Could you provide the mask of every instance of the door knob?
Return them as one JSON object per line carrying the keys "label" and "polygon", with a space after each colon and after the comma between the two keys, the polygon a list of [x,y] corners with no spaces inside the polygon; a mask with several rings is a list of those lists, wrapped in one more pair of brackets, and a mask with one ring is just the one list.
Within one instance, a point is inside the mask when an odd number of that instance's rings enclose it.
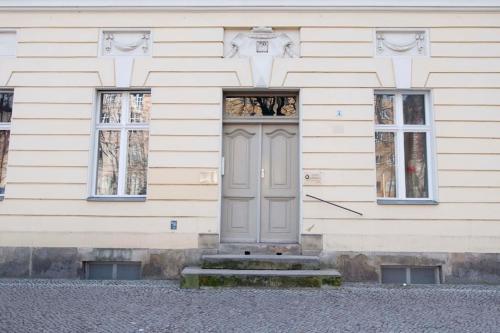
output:
{"label": "door knob", "polygon": [[265,169],[262,168],[261,171],[261,178],[264,178],[265,176]]}

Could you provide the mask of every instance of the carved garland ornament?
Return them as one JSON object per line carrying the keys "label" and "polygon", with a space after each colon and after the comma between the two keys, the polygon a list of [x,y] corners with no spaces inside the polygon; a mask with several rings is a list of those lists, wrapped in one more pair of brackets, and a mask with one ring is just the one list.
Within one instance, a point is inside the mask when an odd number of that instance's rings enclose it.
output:
{"label": "carved garland ornament", "polygon": [[416,47],[418,54],[424,54],[425,48],[425,32],[416,32],[413,40],[406,44],[398,44],[389,42],[386,38],[384,32],[377,32],[377,52],[380,54],[384,53],[385,48],[395,52],[401,53],[409,51]]}
{"label": "carved garland ornament", "polygon": [[147,53],[149,48],[149,44],[150,34],[149,32],[142,33],[142,36],[134,42],[123,43],[115,39],[114,33],[110,32],[105,32],[105,50],[107,54],[111,53],[113,48],[114,48],[123,52],[129,52],[134,50],[142,46],[143,53]]}

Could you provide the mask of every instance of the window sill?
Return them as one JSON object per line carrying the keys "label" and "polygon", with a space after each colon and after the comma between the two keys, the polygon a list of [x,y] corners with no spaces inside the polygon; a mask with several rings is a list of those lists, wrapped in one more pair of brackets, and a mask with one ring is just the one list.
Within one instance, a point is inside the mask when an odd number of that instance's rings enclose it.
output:
{"label": "window sill", "polygon": [[147,198],[145,196],[141,197],[129,197],[125,196],[107,197],[92,196],[87,198],[87,201],[108,202],[145,202]]}
{"label": "window sill", "polygon": [[377,200],[377,204],[380,205],[438,205],[438,202],[434,200],[414,200],[410,199],[398,200],[378,199]]}

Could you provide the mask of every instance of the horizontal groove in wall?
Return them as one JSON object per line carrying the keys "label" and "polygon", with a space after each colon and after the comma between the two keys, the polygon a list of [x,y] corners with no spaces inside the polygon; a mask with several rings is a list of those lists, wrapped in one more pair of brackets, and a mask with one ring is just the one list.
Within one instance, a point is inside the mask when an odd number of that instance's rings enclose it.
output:
{"label": "horizontal groove in wall", "polygon": [[456,222],[463,221],[463,222],[472,221],[498,222],[500,219],[483,219],[485,218],[479,219],[445,219],[447,218],[439,219],[425,219],[427,218],[419,219],[411,218],[413,219],[389,218],[371,218],[367,219],[359,218],[347,218],[343,217],[327,218],[323,218],[305,217],[305,220],[326,221],[324,222],[341,220],[342,221],[376,221],[380,222],[385,221],[400,221],[401,223],[410,222],[418,222],[427,221],[431,223],[438,223],[441,221],[458,221]]}

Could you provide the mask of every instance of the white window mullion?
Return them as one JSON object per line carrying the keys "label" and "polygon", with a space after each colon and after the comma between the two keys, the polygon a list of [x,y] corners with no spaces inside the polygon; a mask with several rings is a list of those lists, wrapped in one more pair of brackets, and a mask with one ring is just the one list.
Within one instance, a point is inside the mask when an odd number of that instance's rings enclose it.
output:
{"label": "white window mullion", "polygon": [[435,149],[435,132],[434,125],[435,127],[434,114],[431,108],[431,97],[430,93],[425,94],[426,120],[426,125],[428,129],[427,138],[427,164],[429,179],[429,198],[433,200],[437,200],[437,176],[435,166],[436,166],[437,152]]}
{"label": "white window mullion", "polygon": [[94,160],[93,165],[94,163],[94,168],[92,176],[92,194],[95,195],[97,194],[98,173],[98,160],[99,140],[100,131],[97,127],[95,131],[94,146],[94,150],[93,154]]}
{"label": "white window mullion", "polygon": [[121,196],[125,195],[126,169],[126,165],[128,142],[126,124],[128,120],[129,115],[128,98],[128,93],[122,93],[122,109],[121,116],[120,145],[119,167],[118,182],[118,195]]}
{"label": "white window mullion", "polygon": [[432,136],[430,131],[426,131],[426,149],[427,175],[428,175],[427,179],[428,183],[428,195],[429,199],[434,199],[435,197],[434,188],[435,190],[434,183],[434,177],[433,168],[434,162],[433,157],[434,159],[434,153],[432,149]]}
{"label": "white window mullion", "polygon": [[398,131],[395,133],[396,137],[396,156],[397,162],[396,167],[397,173],[396,177],[397,185],[397,199],[404,199],[406,196],[406,185],[405,178],[406,180],[405,171],[404,148],[404,134],[402,131]]}
{"label": "white window mullion", "polygon": [[118,195],[123,196],[125,193],[126,167],[127,149],[127,130],[123,128],[120,132],[120,150],[119,163],[118,186]]}
{"label": "white window mullion", "polygon": [[395,124],[397,129],[395,134],[396,148],[396,158],[397,162],[396,167],[397,197],[399,199],[404,199],[406,194],[405,183],[404,156],[404,135],[402,134],[403,126],[403,110],[402,105],[403,103],[401,94],[397,93],[395,95],[395,104],[394,108],[395,114]]}

